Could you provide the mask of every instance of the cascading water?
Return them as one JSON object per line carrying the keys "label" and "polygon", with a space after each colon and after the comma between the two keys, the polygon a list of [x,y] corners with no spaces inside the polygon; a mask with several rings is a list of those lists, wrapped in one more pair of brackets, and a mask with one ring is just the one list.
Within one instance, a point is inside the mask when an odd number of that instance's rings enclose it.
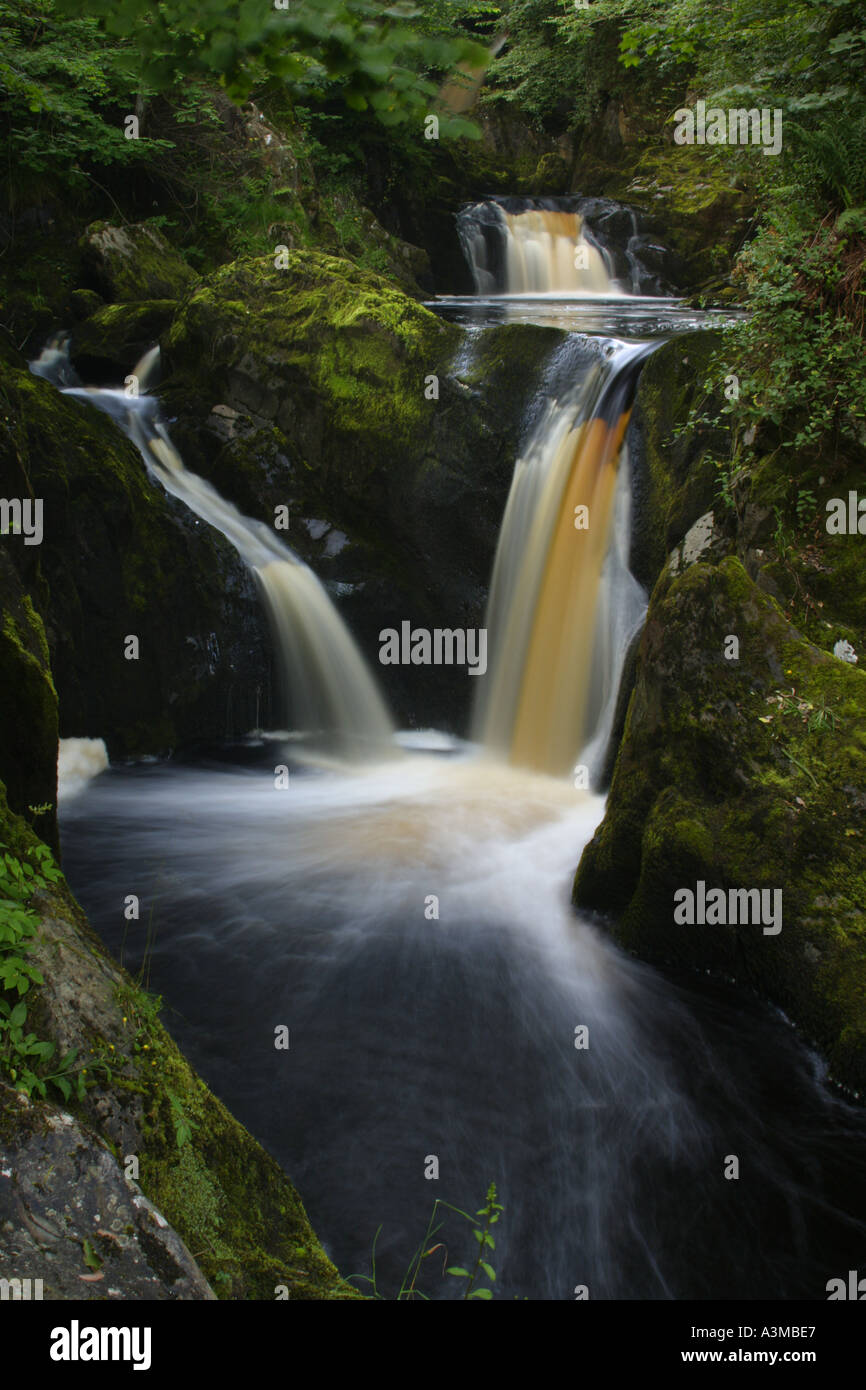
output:
{"label": "cascading water", "polygon": [[[597,773],[609,737],[624,652],[642,617],[645,598],[628,571],[630,491],[624,436],[634,381],[650,345],[603,337],[591,351],[577,334],[567,339],[545,381],[508,499],[489,596],[490,664],[475,721],[484,750],[454,745],[353,771],[299,769],[289,797],[274,797],[269,748],[259,769],[111,768],[63,803],[62,838],[67,875],[110,948],[135,970],[147,955],[150,984],[180,1009],[168,1022],[196,1067],[297,1182],[314,1226],[344,1274],[368,1274],[374,1242],[379,1289],[393,1298],[437,1197],[474,1212],[492,1178],[504,1207],[494,1257],[499,1298],[573,1299],[577,1284],[597,1298],[823,1298],[826,1279],[855,1266],[866,1234],[866,1204],[855,1176],[866,1155],[863,1117],[822,1087],[822,1068],[775,1015],[727,988],[672,981],[625,956],[568,904],[569,880],[603,812],[603,799],[565,778],[577,756]],[[136,407],[149,466],[183,489],[164,434]],[[131,882],[152,916],[147,944],[117,918]],[[472,1234],[453,1218],[443,1232],[448,1264],[475,1262]],[[433,1298],[460,1298],[464,1288],[429,1259],[417,1286]],[[744,1180],[724,1182],[723,1157],[738,1154]],[[291,1050],[274,1051],[273,1027],[290,1027]],[[438,1182],[424,1181],[431,1157],[438,1163]]]}
{"label": "cascading water", "polygon": [[[600,356],[581,379],[548,407],[517,465],[500,533],[488,604],[490,667],[476,707],[474,729],[479,741],[517,764],[556,775],[567,772],[584,746],[593,740],[591,772],[597,772],[610,730],[624,653],[644,614],[645,597],[627,568],[630,484],[624,441],[634,380],[649,347],[609,343],[609,354]],[[618,545],[610,546],[615,513]]]}
{"label": "cascading water", "polygon": [[[157,398],[144,394],[130,396],[125,390],[82,387],[73,372],[64,343],[55,340],[30,367],[32,371],[111,416],[140,452],[150,474],[197,515],[223,533],[255,575],[264,598],[280,656],[294,723],[304,732],[325,737],[330,749],[342,755],[381,756],[392,741],[393,725],[365,661],[317,577],[289,548],[264,525],[243,516],[203,479],[186,469],[159,417]],[[159,356],[155,348],[138,364],[133,375],[146,389]]]}

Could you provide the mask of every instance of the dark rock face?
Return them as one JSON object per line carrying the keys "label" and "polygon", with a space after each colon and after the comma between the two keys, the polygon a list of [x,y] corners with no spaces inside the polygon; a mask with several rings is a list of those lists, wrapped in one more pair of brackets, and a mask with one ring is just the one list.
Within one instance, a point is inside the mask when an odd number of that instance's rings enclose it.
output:
{"label": "dark rock face", "polygon": [[634,501],[631,566],[634,575],[651,591],[673,547],[680,542],[691,526],[717,503],[718,475],[712,461],[713,448],[724,449],[727,441],[721,433],[699,440],[691,431],[676,432],[696,400],[704,397],[703,382],[720,339],[716,332],[702,331],[679,336],[650,355],[641,373],[628,440],[633,476]]}
{"label": "dark rock face", "polygon": [[129,1179],[104,1143],[67,1113],[49,1105],[36,1103],[0,1084],[0,1267],[3,1279],[27,1281],[41,1281],[41,1297],[56,1300],[214,1300],[214,1294],[182,1240],[136,1184]]}
{"label": "dark rock face", "polygon": [[171,324],[177,305],[176,300],[158,300],[100,306],[73,329],[70,346],[70,358],[82,381],[101,385],[121,384],[148,350],[158,343]]}
{"label": "dark rock face", "polygon": [[[335,258],[295,251],[281,271],[270,260],[238,261],[207,280],[181,309],[165,343],[166,381],[161,393],[173,438],[191,469],[202,474],[246,514],[273,525],[275,507],[289,505],[291,520],[286,539],[328,586],[370,661],[378,664],[379,631],[407,619],[423,627],[473,627],[482,624],[488,578],[526,409],[545,359],[562,337],[557,331],[516,325],[486,330],[468,352],[463,330],[444,322],[379,277]],[[403,722],[465,727],[472,683],[461,668],[387,668],[386,694]]]}
{"label": "dark rock face", "polygon": [[[866,771],[866,674],[813,646],[785,621],[774,601],[759,591],[733,556],[717,564],[697,562],[680,574],[670,565],[655,591],[640,649],[637,680],[615,769],[607,816],[581,859],[574,888],[577,902],[617,914],[614,936],[643,957],[718,970],[747,982],[785,1008],[825,1051],[835,1076],[858,1088],[866,1084],[866,963],[862,928],[866,897],[863,855],[857,846],[866,828],[861,789]],[[674,920],[674,893],[700,880],[709,888],[781,890],[783,915],[779,933],[765,933],[760,923],[681,925]],[[739,640],[738,659],[725,658],[725,642],[731,634]],[[814,712],[831,711],[824,726]]]}

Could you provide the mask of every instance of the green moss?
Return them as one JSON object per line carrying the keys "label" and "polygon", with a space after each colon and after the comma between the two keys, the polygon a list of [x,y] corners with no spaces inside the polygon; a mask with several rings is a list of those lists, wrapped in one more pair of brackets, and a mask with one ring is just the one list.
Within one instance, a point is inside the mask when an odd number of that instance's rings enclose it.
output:
{"label": "green moss", "polygon": [[[274,1299],[276,1285],[287,1284],[292,1299],[356,1298],[357,1292],[343,1283],[313,1234],[299,1198],[288,1179],[188,1067],[163,1028],[151,1017],[137,1034],[135,1073],[145,1101],[139,1184],[181,1234],[220,1297]],[[192,1137],[179,1146],[172,1096],[192,1126]]]}
{"label": "green moss", "polygon": [[716,332],[702,331],[681,335],[654,352],[641,372],[635,407],[637,445],[635,467],[639,505],[633,523],[633,567],[640,581],[652,588],[668,556],[698,518],[714,506],[717,492],[717,472],[712,458],[725,442],[723,435],[700,436],[676,432],[691,408],[706,399],[703,384],[721,340]]}

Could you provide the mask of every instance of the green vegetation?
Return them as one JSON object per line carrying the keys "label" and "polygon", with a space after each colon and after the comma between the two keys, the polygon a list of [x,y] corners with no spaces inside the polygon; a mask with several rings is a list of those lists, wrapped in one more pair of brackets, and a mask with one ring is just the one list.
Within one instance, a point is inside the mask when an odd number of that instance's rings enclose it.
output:
{"label": "green vegetation", "polygon": [[46,1098],[51,1085],[67,1102],[74,1093],[83,1099],[85,1083],[83,1072],[74,1069],[77,1051],[74,1047],[55,1060],[56,1044],[28,1030],[28,1006],[31,987],[45,983],[42,974],[29,958],[40,920],[38,912],[31,905],[34,895],[60,880],[61,874],[47,846],[36,843],[20,858],[10,852],[7,845],[0,843],[0,1075],[5,1075],[17,1089],[29,1096]]}
{"label": "green vegetation", "polygon": [[397,0],[386,7],[371,0],[319,0],[264,6],[254,0],[195,0],[164,0],[156,10],[145,0],[126,0],[121,9],[109,0],[61,0],[60,11],[94,16],[105,34],[127,40],[136,51],[137,65],[145,81],[164,90],[191,76],[216,77],[234,99],[244,99],[267,77],[277,77],[296,95],[319,97],[336,86],[343,102],[352,112],[372,109],[383,124],[394,124],[426,112],[438,89],[431,75],[444,73],[461,61],[484,63],[486,52],[467,36],[450,36],[430,23],[418,25],[425,11],[410,0]]}
{"label": "green vegetation", "polygon": [[[493,1298],[492,1289],[479,1284],[479,1279],[486,1278],[492,1285],[496,1279],[496,1272],[485,1256],[495,1250],[495,1241],[490,1228],[499,1221],[503,1206],[496,1201],[496,1183],[490,1182],[484,1204],[474,1216],[440,1198],[435,1199],[423,1238],[413,1254],[394,1297],[394,1301],[430,1301],[430,1295],[420,1288],[419,1280],[426,1267],[424,1262],[439,1255],[443,1274],[466,1281],[462,1300],[480,1299],[487,1302]],[[477,1244],[476,1258],[471,1269],[455,1265],[447,1266],[448,1248],[444,1240],[435,1240],[446,1224],[439,1217],[445,1210],[454,1213],[470,1224]],[[371,1274],[348,1276],[370,1285],[369,1294],[373,1299],[384,1300],[390,1298],[378,1285],[376,1247],[382,1228],[380,1224],[374,1237],[371,1255]]]}

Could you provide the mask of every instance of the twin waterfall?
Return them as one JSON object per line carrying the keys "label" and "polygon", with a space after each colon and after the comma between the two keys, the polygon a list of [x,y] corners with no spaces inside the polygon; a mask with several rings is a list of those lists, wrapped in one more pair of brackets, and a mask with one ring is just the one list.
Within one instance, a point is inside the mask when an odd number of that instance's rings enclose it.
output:
{"label": "twin waterfall", "polygon": [[[580,755],[592,776],[599,771],[612,727],[619,679],[628,643],[642,621],[646,598],[627,568],[631,497],[624,441],[635,380],[649,347],[602,341],[595,361],[566,377],[555,399],[550,400],[515,470],[495,559],[487,614],[489,670],[479,681],[472,736],[495,757],[535,771],[560,776],[570,773]],[[245,518],[208,483],[185,468],[160,419],[154,396],[129,397],[124,391],[80,387],[61,347],[54,343],[31,370],[110,414],[138,448],[152,477],[229,540],[258,579],[282,662],[292,724],[306,733],[325,738],[330,749],[343,758],[378,758],[394,750],[392,722],[372,674],[325,590],[311,570],[262,523]],[[617,294],[604,250],[585,229],[579,212],[534,208],[515,213],[493,203],[477,205],[459,227],[480,291],[503,282],[508,293]],[[157,348],[135,370],[143,386],[156,365]],[[489,246],[503,250],[498,268]]]}

